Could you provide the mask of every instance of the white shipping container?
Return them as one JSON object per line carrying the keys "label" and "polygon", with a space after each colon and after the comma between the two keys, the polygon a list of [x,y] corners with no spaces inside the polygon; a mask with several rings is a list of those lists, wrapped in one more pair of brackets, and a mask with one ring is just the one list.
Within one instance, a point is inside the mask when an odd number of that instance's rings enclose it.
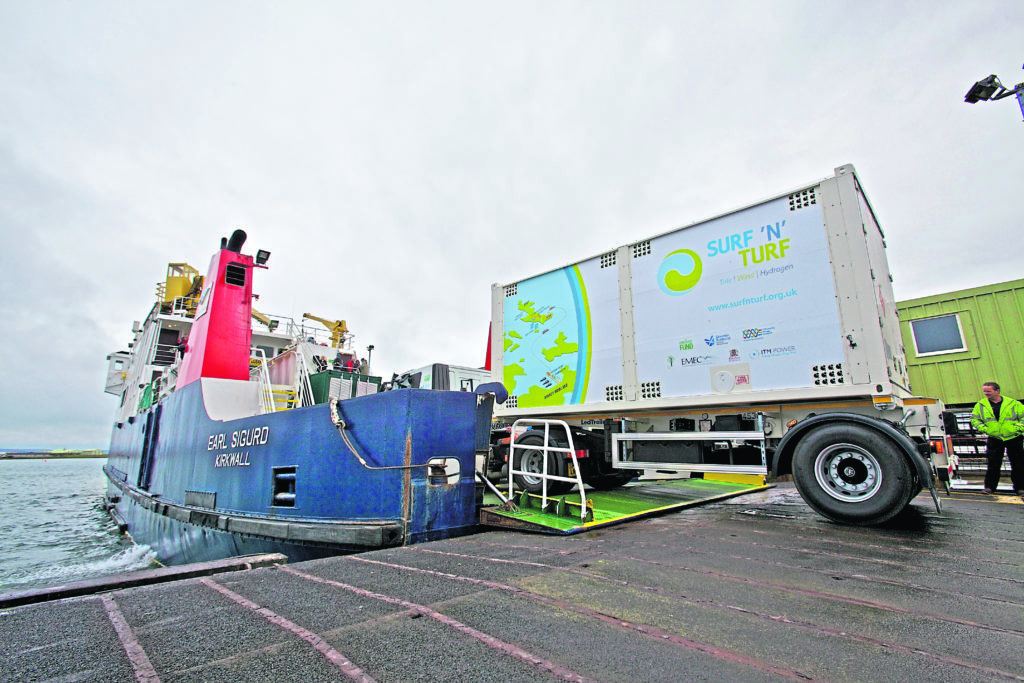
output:
{"label": "white shipping container", "polygon": [[793,192],[510,284],[494,286],[492,325],[500,343],[492,346],[492,365],[511,395],[504,411],[522,415],[585,412],[598,408],[643,409],[678,405],[682,398],[691,406],[741,402],[775,402],[864,395],[910,397],[909,385],[882,233],[851,165],[840,167],[832,177]]}

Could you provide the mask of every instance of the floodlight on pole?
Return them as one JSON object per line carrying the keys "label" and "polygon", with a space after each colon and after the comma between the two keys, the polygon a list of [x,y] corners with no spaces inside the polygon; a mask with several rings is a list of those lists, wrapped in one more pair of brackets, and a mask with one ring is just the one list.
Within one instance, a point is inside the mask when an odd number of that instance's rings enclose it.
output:
{"label": "floodlight on pole", "polygon": [[974,83],[963,100],[968,103],[976,103],[980,101],[1000,100],[1015,95],[1022,112],[1024,118],[1024,83],[1019,83],[1011,89],[1004,87],[994,73]]}
{"label": "floodlight on pole", "polygon": [[993,95],[1003,88],[996,75],[993,74],[975,83],[968,92],[965,97],[965,102],[970,103],[975,103],[979,101],[987,101],[993,98]]}

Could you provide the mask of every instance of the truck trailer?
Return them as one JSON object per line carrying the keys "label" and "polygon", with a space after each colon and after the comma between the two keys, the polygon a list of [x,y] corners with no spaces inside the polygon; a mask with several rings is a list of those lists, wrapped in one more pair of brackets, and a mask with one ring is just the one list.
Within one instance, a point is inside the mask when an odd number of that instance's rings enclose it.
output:
{"label": "truck trailer", "polygon": [[497,411],[491,458],[505,462],[510,479],[529,492],[552,496],[572,487],[611,488],[637,477],[753,476],[771,480],[789,474],[806,503],[826,518],[846,524],[874,525],[896,516],[926,486],[938,507],[935,470],[946,467],[941,402],[911,393],[882,229],[852,165],[843,165],[832,176],[775,197],[514,282],[492,285],[491,379],[504,383],[510,397]]}

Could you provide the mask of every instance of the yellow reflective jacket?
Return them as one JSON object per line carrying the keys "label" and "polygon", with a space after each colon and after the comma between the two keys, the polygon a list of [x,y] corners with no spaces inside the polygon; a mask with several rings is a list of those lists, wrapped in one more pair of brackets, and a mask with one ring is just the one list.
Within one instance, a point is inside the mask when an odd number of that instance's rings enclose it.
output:
{"label": "yellow reflective jacket", "polygon": [[1005,441],[1016,437],[1024,433],[1024,406],[1019,401],[1004,396],[1001,402],[999,418],[997,421],[991,404],[988,399],[984,398],[975,405],[971,418],[971,424],[974,429],[982,433]]}

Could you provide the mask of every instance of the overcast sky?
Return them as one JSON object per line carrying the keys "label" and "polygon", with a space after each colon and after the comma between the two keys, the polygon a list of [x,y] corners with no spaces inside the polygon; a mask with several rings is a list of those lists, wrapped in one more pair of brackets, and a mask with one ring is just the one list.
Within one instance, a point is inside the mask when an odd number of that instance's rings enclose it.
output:
{"label": "overcast sky", "polygon": [[7,331],[1,343],[0,447],[106,447],[117,398],[103,393],[107,354],[127,347],[132,321],[145,317],[168,262],[185,260],[204,272],[220,237],[241,226],[250,234],[246,251],[271,250],[270,270],[256,276],[259,310],[299,318],[303,312],[347,320],[359,348],[374,344],[374,369],[381,375],[436,361],[483,364],[491,282],[511,282],[812,183],[853,162],[886,232],[896,295],[899,300],[1022,277],[1021,222],[1024,122],[1014,99],[969,105],[962,98],[973,82],[993,72],[1008,86],[1024,80],[1024,2],[1000,1],[556,2],[184,2],[7,0],[0,3],[0,313]]}

